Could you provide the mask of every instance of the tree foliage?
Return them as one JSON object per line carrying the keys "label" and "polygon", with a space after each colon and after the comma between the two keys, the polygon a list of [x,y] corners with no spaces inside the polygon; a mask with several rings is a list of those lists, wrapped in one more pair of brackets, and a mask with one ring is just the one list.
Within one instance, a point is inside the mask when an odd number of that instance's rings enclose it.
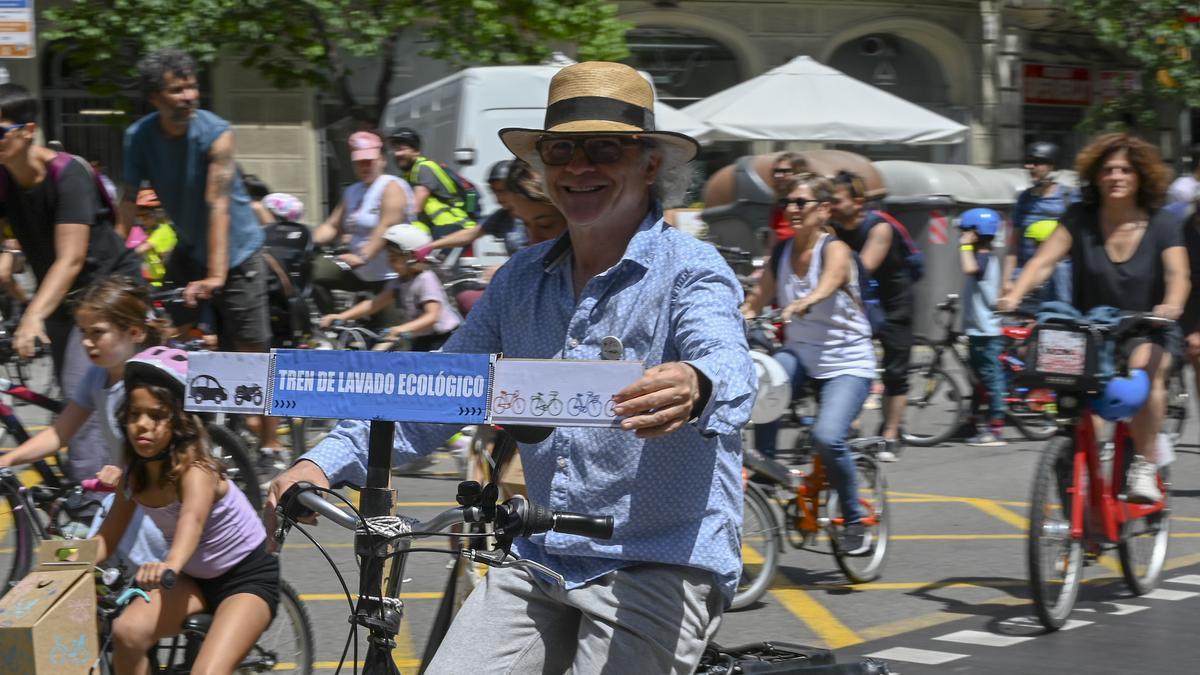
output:
{"label": "tree foliage", "polygon": [[[377,121],[381,107],[392,95],[393,66],[405,32],[415,33],[422,53],[457,65],[534,64],[549,58],[554,49],[574,49],[580,59],[616,60],[627,55],[624,34],[631,26],[617,19],[616,5],[605,0],[186,0],[73,0],[42,13],[51,26],[46,38],[68,46],[70,58],[98,94],[114,94],[130,82],[139,56],[167,46],[185,49],[201,62],[211,62],[219,55],[233,55],[281,88],[308,84],[337,95],[346,113],[364,121]],[[379,65],[373,101],[359,100],[350,84],[362,59],[375,59]]]}
{"label": "tree foliage", "polygon": [[1118,126],[1152,126],[1155,120],[1155,103],[1164,99],[1178,100],[1189,106],[1200,106],[1200,4],[1192,0],[1062,0],[1071,13],[1084,22],[1101,41],[1118,49],[1140,64],[1144,70],[1142,91],[1126,93],[1118,99],[1106,102],[1092,110],[1087,125],[1097,129]]}

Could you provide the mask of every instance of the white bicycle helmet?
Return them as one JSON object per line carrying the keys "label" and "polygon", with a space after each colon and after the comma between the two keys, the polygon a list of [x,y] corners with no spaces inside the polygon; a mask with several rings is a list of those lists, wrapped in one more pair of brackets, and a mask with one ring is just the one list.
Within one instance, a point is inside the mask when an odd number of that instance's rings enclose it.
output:
{"label": "white bicycle helmet", "polygon": [[791,400],[791,383],[784,368],[772,356],[751,349],[750,354],[755,367],[758,383],[758,393],[751,412],[751,421],[755,424],[764,424],[778,420],[787,410]]}
{"label": "white bicycle helmet", "polygon": [[407,252],[412,252],[432,242],[432,238],[430,234],[416,225],[405,223],[390,226],[384,234],[385,241]]}

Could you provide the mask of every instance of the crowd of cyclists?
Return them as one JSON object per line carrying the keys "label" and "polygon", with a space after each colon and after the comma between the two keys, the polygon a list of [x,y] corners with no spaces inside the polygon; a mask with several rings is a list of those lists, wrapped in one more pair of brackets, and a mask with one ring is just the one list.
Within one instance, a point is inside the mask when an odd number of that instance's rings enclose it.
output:
{"label": "crowd of cyclists", "polygon": [[[658,599],[687,606],[694,636],[711,637],[737,571],[738,466],[725,466],[714,448],[737,447],[756,389],[740,321],[779,307],[781,348],[771,355],[787,374],[795,397],[810,389],[820,403],[810,442],[826,461],[844,521],[835,545],[850,556],[868,552],[872,544],[854,483],[851,437],[877,377],[882,383],[880,461],[896,461],[901,451],[913,349],[914,289],[924,273],[921,255],[903,224],[869,201],[863,178],[849,172],[817,176],[798,155],[780,154],[772,170],[779,206],[762,228],[771,254],[746,296],[715,250],[699,250],[659,222],[662,204],[695,152],[694,140],[653,129],[653,115],[636,124],[604,117],[634,94],[604,88],[628,75],[591,64],[578,83],[565,75],[558,95],[571,102],[568,85],[598,87],[607,105],[555,119],[555,83],[545,129],[501,131],[515,157],[490,168],[487,185],[501,208],[476,222],[468,186],[450,170],[421,153],[421,137],[411,129],[354,132],[347,140],[356,178],[310,239],[330,251],[308,257],[304,274],[292,275],[269,244],[271,227],[300,223],[304,204],[239,172],[229,122],[198,107],[197,65],[183,52],[164,50],[139,63],[143,90],[155,111],[128,128],[119,199],[89,163],[37,144],[38,99],[17,84],[0,84],[0,213],[10,229],[0,263],[0,287],[21,294],[11,275],[25,262],[37,283],[12,332],[16,351],[29,359],[45,344],[69,404],[49,428],[0,457],[0,468],[30,463],[67,447],[65,473],[74,481],[95,477],[112,491],[88,532],[139,570],[137,581],[165,601],[128,610],[113,628],[118,672],[148,672],[147,646],[179,629],[184,616],[204,609],[217,615],[196,667],[229,673],[275,613],[279,572],[257,514],[205,449],[206,433],[183,408],[188,353],[169,345],[202,325],[221,349],[254,352],[281,345],[271,314],[271,282],[307,281],[312,289],[293,288],[318,329],[363,320],[381,332],[380,349],[487,351],[545,358],[592,358],[589,338],[630,331],[624,354],[647,361],[648,374],[617,397],[625,452],[643,458],[658,443],[668,454],[684,447],[713,457],[701,475],[662,475],[710,496],[709,517],[693,523],[691,498],[648,494],[664,523],[731,546],[692,553],[686,540],[617,519],[617,539],[632,553],[550,537],[521,554],[568,570],[569,589],[607,588],[569,600],[553,595],[537,580],[492,572],[494,587],[467,610],[461,637],[499,602],[559,612],[563,605],[619,624],[617,601],[634,602],[610,576],[625,569],[638,592],[660,593],[670,586],[663,569],[686,570],[684,595]],[[1190,282],[1200,271],[1200,147],[1193,153],[1194,173],[1168,184],[1169,172],[1153,145],[1129,134],[1096,137],[1077,157],[1078,188],[1063,179],[1058,147],[1042,141],[1029,146],[1025,163],[1035,184],[1019,195],[1010,218],[992,209],[970,209],[959,218],[965,332],[983,403],[967,445],[1003,445],[1005,374],[999,365],[1001,317],[1034,298],[1055,312],[1094,317],[1105,311],[1152,312],[1179,325],[1131,351],[1130,367],[1145,373],[1146,392],[1131,421],[1137,457],[1127,475],[1130,501],[1158,501],[1156,450],[1171,369],[1189,362],[1200,383],[1200,304]],[[550,445],[531,444],[530,491],[547,504],[614,508],[613,490],[629,494],[628,456],[609,460],[572,455],[595,444],[594,432],[559,430]],[[265,518],[284,489],[297,479],[359,481],[366,424],[344,421],[303,462],[282,463],[273,418],[252,423],[268,467],[288,470],[273,483]],[[486,233],[502,241],[513,261],[481,272],[489,290],[450,295],[435,266],[439,252],[470,246]],[[397,456],[428,453],[455,430],[402,425]],[[545,660],[590,665],[623,638],[619,630],[568,654],[538,653]],[[776,454],[778,422],[755,425],[753,447],[770,458]],[[648,655],[667,670],[684,673],[697,645],[680,643],[676,655]],[[505,315],[535,311],[538,336],[503,328]],[[161,318],[150,292],[173,288],[180,297]],[[599,463],[603,484],[588,484],[569,463]],[[457,672],[449,650],[431,672]],[[167,570],[183,573],[171,589],[161,583]],[[654,323],[661,312],[672,333],[661,337]],[[662,279],[646,271],[669,267],[678,276]],[[402,175],[389,174],[385,146]],[[605,223],[624,218],[618,237]]]}

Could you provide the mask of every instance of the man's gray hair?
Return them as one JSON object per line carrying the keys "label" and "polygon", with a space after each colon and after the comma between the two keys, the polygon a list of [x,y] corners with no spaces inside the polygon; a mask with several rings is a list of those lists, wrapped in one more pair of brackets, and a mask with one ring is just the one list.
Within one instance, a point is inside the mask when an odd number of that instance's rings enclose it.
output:
{"label": "man's gray hair", "polygon": [[139,86],[143,94],[148,97],[164,88],[166,73],[174,73],[176,77],[195,77],[197,73],[196,63],[192,57],[184,51],[176,49],[163,49],[143,57],[136,66],[139,74]]}

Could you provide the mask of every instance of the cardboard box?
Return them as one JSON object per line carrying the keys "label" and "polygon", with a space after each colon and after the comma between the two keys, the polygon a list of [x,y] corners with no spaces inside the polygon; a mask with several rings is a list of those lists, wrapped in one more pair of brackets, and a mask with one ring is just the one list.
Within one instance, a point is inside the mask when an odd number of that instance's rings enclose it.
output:
{"label": "cardboard box", "polygon": [[85,674],[96,661],[98,649],[96,594],[93,568],[97,542],[90,540],[59,540],[43,542],[39,548],[35,568],[0,600],[0,670],[11,673],[36,673],[40,675],[68,675]]}

